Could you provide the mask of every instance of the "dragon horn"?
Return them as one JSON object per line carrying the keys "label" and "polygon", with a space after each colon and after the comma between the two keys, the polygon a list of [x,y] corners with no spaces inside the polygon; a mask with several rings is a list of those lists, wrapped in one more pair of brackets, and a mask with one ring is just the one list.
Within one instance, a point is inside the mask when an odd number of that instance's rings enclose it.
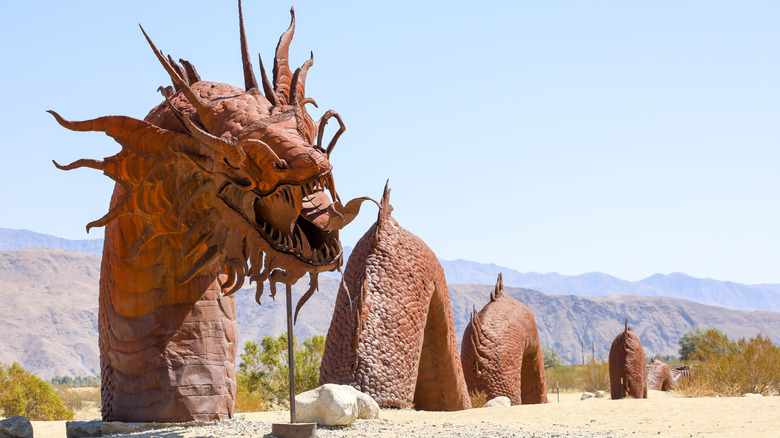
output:
{"label": "dragon horn", "polygon": [[275,93],[272,85],[266,73],[262,60],[261,56],[258,54],[259,63],[263,88],[266,98],[275,106],[279,106],[279,102]]}
{"label": "dragon horn", "polygon": [[192,90],[184,79],[180,77],[176,70],[172,67],[168,61],[157,48],[152,41],[141,25],[139,24],[143,34],[156,56],[167,72],[175,86],[181,90],[187,100],[197,111],[202,122],[205,122],[208,118],[211,111],[208,105],[199,98]]}
{"label": "dragon horn", "polygon": [[311,52],[310,59],[305,62],[302,67],[297,69],[293,76],[290,88],[291,88],[291,95],[290,100],[293,105],[298,105],[300,101],[303,101],[305,93],[305,82],[308,70],[313,64],[313,52]]}
{"label": "dragon horn", "polygon": [[279,99],[283,104],[289,102],[290,92],[290,87],[292,79],[292,72],[290,71],[288,59],[289,53],[289,46],[293,37],[295,26],[294,6],[290,9],[291,17],[291,24],[281,36],[276,49],[273,71],[274,85],[274,89]]}
{"label": "dragon horn", "polygon": [[[317,146],[320,150],[324,150],[329,159],[330,155],[335,147],[337,141],[346,129],[345,125],[338,113],[332,110],[328,110],[321,118],[318,123]],[[340,124],[340,128],[331,140],[326,149],[322,149],[322,143],[325,127],[328,121],[331,117],[335,117]],[[306,101],[305,98],[302,102]]]}
{"label": "dragon horn", "polygon": [[253,70],[249,55],[247,44],[243,19],[241,0],[238,0],[239,18],[240,35],[241,51],[244,74],[245,88],[247,91],[258,88],[258,84],[255,76]]}

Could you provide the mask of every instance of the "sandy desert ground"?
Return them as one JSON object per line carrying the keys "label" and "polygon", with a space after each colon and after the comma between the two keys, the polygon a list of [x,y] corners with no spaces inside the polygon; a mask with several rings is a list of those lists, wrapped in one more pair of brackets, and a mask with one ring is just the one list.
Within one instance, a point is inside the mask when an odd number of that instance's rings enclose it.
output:
{"label": "sandy desert ground", "polygon": [[[549,404],[475,409],[456,412],[427,412],[408,410],[382,410],[378,420],[360,420],[348,427],[318,428],[317,435],[321,437],[480,437],[489,436],[512,437],[550,437],[569,436],[592,437],[635,437],[650,436],[679,437],[777,437],[780,430],[780,396],[765,397],[715,398],[684,398],[672,393],[650,391],[648,399],[611,400],[607,398],[580,400],[580,394],[561,394],[559,403],[555,394],[551,394]],[[270,437],[271,423],[289,421],[289,412],[278,411],[240,414],[233,420],[195,427],[174,427],[130,433],[122,436],[179,438],[249,436]],[[58,438],[66,436],[64,421],[33,422],[34,436],[38,438]],[[97,408],[77,413],[77,420],[98,419]]]}

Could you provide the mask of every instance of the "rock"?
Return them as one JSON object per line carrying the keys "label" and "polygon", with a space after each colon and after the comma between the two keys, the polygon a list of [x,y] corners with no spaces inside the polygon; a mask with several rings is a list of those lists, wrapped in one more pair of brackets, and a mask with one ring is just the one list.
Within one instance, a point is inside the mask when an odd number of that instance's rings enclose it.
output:
{"label": "rock", "polygon": [[595,396],[595,394],[590,392],[586,392],[582,394],[581,399],[581,400],[585,400],[590,398],[594,398]]}
{"label": "rock", "polygon": [[595,397],[598,398],[603,398],[605,393],[606,392],[602,390],[598,390],[597,392],[596,390]]}
{"label": "rock", "polygon": [[379,418],[380,409],[378,404],[370,395],[363,393],[350,385],[343,385],[344,387],[349,389],[356,396],[358,405],[358,419],[375,419]]}
{"label": "rock", "polygon": [[342,385],[326,384],[314,389],[300,394],[295,397],[296,405],[296,422],[315,422],[321,425],[331,426],[340,425],[351,425],[358,417],[359,411],[357,398],[354,392]]}
{"label": "rock", "polygon": [[763,397],[763,395],[759,393],[746,393],[741,396],[743,397]]}
{"label": "rock", "polygon": [[101,424],[104,422],[100,420],[94,420],[92,421],[70,421],[66,422],[66,434],[67,438],[86,437],[98,437],[102,436]]}
{"label": "rock", "polygon": [[511,406],[511,402],[509,398],[505,396],[498,396],[486,402],[483,406],[488,408],[490,407]]}
{"label": "rock", "polygon": [[0,438],[33,438],[33,429],[30,420],[22,416],[13,416],[0,421]]}

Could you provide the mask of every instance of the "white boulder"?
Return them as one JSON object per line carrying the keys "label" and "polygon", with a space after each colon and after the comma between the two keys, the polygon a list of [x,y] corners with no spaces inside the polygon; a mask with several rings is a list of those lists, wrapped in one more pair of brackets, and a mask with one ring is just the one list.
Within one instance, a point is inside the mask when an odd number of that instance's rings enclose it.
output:
{"label": "white boulder", "polygon": [[484,407],[494,407],[507,406],[511,406],[511,402],[509,398],[505,396],[498,396],[486,402],[483,406]]}
{"label": "white boulder", "polygon": [[321,425],[332,426],[352,424],[358,418],[378,418],[379,408],[377,403],[369,396],[348,385],[325,384],[315,389],[300,394],[295,397],[296,403],[296,422],[315,422]]}

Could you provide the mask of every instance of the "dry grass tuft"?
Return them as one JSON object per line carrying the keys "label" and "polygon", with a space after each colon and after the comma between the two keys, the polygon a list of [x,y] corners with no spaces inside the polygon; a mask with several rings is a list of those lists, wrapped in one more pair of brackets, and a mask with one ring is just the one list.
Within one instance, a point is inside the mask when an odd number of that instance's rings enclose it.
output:
{"label": "dry grass tuft", "polygon": [[488,400],[487,399],[487,395],[485,392],[478,390],[469,391],[469,395],[471,400],[472,408],[480,408],[484,406]]}

